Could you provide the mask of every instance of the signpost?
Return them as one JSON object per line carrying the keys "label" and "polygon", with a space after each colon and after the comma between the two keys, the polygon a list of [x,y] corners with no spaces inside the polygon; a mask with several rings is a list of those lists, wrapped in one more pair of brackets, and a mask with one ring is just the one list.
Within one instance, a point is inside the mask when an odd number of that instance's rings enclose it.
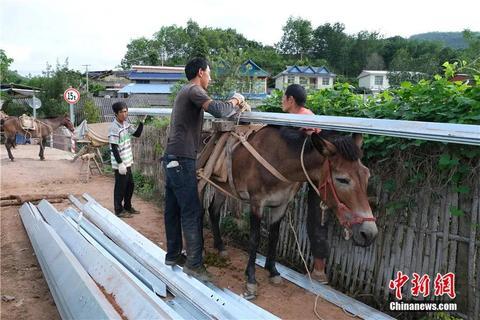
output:
{"label": "signpost", "polygon": [[42,104],[41,100],[36,97],[35,96],[35,91],[33,91],[32,100],[27,102],[32,109],[33,109],[33,116],[36,120],[36,109],[40,108],[42,105]]}
{"label": "signpost", "polygon": [[[69,104],[70,114],[70,119],[73,124],[75,123],[73,106],[78,102],[80,98],[80,94],[79,91],[74,88],[71,87],[64,91],[64,100]],[[72,134],[71,143],[71,152],[74,153],[76,152],[76,148],[74,136]]]}
{"label": "signpost", "polygon": [[64,91],[64,100],[69,104],[70,108],[70,119],[72,123],[76,123],[73,121],[75,120],[74,117],[73,106],[78,102],[80,98],[80,94],[78,90],[74,88],[71,87]]}

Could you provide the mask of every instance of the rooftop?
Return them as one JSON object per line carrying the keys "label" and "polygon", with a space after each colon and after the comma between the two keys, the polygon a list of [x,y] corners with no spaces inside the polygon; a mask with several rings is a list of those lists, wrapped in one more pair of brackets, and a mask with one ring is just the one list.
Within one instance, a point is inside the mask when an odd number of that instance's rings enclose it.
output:
{"label": "rooftop", "polygon": [[118,93],[139,94],[170,94],[173,84],[143,84],[131,83],[133,84],[129,84],[118,91]]}

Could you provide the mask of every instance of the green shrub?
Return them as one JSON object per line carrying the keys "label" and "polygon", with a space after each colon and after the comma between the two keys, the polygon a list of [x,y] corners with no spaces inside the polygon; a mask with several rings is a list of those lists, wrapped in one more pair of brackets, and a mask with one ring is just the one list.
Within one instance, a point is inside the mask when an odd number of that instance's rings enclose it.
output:
{"label": "green shrub", "polygon": [[155,190],[155,186],[154,181],[152,178],[142,175],[141,172],[135,170],[132,174],[133,176],[135,187],[134,191],[137,194],[141,197],[148,200],[153,198]]}
{"label": "green shrub", "polygon": [[101,117],[99,109],[96,107],[92,99],[88,98],[86,98],[86,100],[83,106],[83,109],[85,116],[86,121],[87,119],[87,123],[96,123],[100,122]]}

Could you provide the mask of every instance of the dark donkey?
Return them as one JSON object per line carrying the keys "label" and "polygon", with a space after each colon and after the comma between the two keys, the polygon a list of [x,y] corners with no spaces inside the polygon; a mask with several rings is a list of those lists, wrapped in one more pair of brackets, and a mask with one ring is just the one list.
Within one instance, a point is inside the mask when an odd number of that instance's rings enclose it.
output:
{"label": "dark donkey", "polygon": [[[360,161],[361,153],[362,135],[344,136],[323,132],[309,136],[297,129],[267,126],[249,137],[248,141],[262,157],[268,161],[287,181],[282,181],[268,170],[241,144],[232,153],[232,174],[236,191],[241,200],[249,201],[251,207],[250,222],[249,260],[245,271],[247,278],[247,296],[253,298],[256,294],[255,261],[260,235],[260,224],[264,207],[270,207],[268,250],[265,268],[270,272],[270,280],[274,283],[278,283],[282,280],[275,266],[276,250],[279,234],[279,227],[288,205],[303,183],[307,181],[307,174],[321,194],[321,199],[326,206],[334,211],[341,225],[352,232],[354,242],[359,246],[369,246],[376,237],[378,230],[367,198],[367,186],[370,172]],[[219,229],[219,209],[225,200],[225,196],[217,191],[209,206],[209,212],[214,238],[214,246],[221,254],[225,252]],[[216,182],[227,191],[232,192],[228,184]]]}
{"label": "dark donkey", "polygon": [[9,117],[3,121],[3,129],[5,137],[5,144],[10,160],[15,161],[11,151],[11,148],[16,146],[15,139],[16,134],[20,133],[33,138],[40,138],[40,147],[39,156],[41,160],[44,160],[44,153],[47,137],[55,130],[61,126],[64,126],[72,132],[74,131],[74,127],[67,115],[54,118],[38,119],[35,120],[36,130],[26,130],[22,128],[21,122],[18,117]]}

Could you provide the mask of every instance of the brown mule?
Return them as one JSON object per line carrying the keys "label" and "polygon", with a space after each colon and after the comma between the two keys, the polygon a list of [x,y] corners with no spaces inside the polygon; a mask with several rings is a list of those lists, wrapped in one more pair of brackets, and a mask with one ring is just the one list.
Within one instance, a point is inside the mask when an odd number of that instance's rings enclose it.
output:
{"label": "brown mule", "polygon": [[[297,129],[267,126],[249,137],[248,141],[255,150],[288,181],[282,181],[257,160],[244,146],[240,145],[233,151],[232,158],[233,183],[236,190],[231,189],[230,184],[219,181],[214,182],[232,194],[236,194],[243,200],[249,202],[251,207],[250,220],[249,258],[245,273],[247,278],[247,288],[246,297],[254,298],[256,294],[255,261],[260,237],[260,224],[265,206],[270,208],[268,250],[265,268],[269,271],[272,282],[277,284],[280,280],[280,276],[275,266],[276,250],[279,234],[279,227],[288,205],[304,182],[309,178],[319,191],[322,202],[336,214],[340,224],[351,231],[353,240],[359,246],[369,246],[374,240],[378,232],[367,197],[367,185],[370,174],[368,168],[361,163],[361,147],[363,140],[361,134],[350,136],[343,136],[323,131],[319,134],[309,136]],[[216,192],[208,208],[214,239],[214,247],[221,252],[225,250],[219,228],[219,210],[226,198],[222,193]],[[301,161],[303,157],[303,168]]]}

